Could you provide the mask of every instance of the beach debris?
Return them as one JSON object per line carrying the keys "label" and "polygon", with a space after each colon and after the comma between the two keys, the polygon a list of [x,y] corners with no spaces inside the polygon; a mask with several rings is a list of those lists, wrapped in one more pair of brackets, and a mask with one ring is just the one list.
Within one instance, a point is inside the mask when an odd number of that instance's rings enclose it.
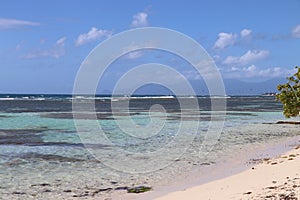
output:
{"label": "beach debris", "polygon": [[289,193],[291,194],[280,194],[279,197],[280,199],[285,200],[298,200],[298,198],[294,195],[297,195],[293,192]]}
{"label": "beach debris", "polygon": [[15,191],[11,194],[22,195],[26,194],[27,193]]}
{"label": "beach debris", "polygon": [[74,194],[73,197],[84,197],[89,196],[89,194],[85,192],[86,193],[78,194]]}
{"label": "beach debris", "polygon": [[95,191],[94,190],[94,194],[101,192],[110,191],[114,189],[112,188],[105,188],[103,189],[99,189]]}
{"label": "beach debris", "polygon": [[136,187],[128,188],[127,191],[129,193],[142,193],[152,190],[152,188],[151,187],[143,186],[138,186]]}
{"label": "beach debris", "polygon": [[42,183],[40,184],[32,184],[31,187],[38,186],[42,186],[43,187],[48,186],[52,186],[48,183]]}
{"label": "beach debris", "polygon": [[279,121],[275,123],[278,124],[289,124],[300,125],[300,122],[296,121]]}
{"label": "beach debris", "polygon": [[298,177],[293,178],[289,177],[285,177],[288,181],[281,185],[276,186],[272,186],[265,188],[268,189],[269,189],[268,195],[263,197],[265,198],[263,199],[289,200],[299,200],[299,192],[298,187],[300,187],[300,185],[296,183],[299,182],[294,180],[296,179],[294,178],[299,179]]}
{"label": "beach debris", "polygon": [[269,161],[271,159],[268,157],[264,158],[253,158],[248,161],[248,164],[258,164]]}
{"label": "beach debris", "polygon": [[277,189],[279,187],[275,186],[271,186],[266,188],[267,189],[272,189],[270,190],[274,189]]}
{"label": "beach debris", "polygon": [[199,165],[210,165],[210,163],[206,162],[202,163]]}
{"label": "beach debris", "polygon": [[126,186],[121,187],[123,186],[119,187],[118,187],[113,190],[128,190],[128,187]]}
{"label": "beach debris", "polygon": [[247,192],[243,194],[246,195],[252,194],[252,192],[250,191]]}
{"label": "beach debris", "polygon": [[[102,189],[101,189],[94,191],[92,194],[92,196],[94,196],[100,192],[103,192]],[[105,190],[107,191],[111,191],[112,188],[108,189],[110,190]]]}
{"label": "beach debris", "polygon": [[265,198],[274,198],[276,196],[274,195],[269,195],[265,196]]}
{"label": "beach debris", "polygon": [[145,186],[131,187],[124,186],[120,186],[115,188],[108,187],[110,188],[102,188],[101,190],[101,188],[94,191],[93,191],[91,195],[94,196],[99,193],[104,192],[118,191],[123,190],[127,191],[129,193],[141,193],[146,192],[152,190],[152,188],[150,187]]}

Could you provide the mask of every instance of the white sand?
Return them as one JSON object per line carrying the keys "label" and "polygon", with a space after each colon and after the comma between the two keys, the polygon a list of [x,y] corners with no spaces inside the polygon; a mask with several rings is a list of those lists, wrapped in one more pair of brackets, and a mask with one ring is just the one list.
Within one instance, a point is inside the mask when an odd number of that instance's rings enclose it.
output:
{"label": "white sand", "polygon": [[269,160],[262,160],[260,164],[251,169],[245,171],[228,177],[184,190],[171,193],[156,199],[157,200],[181,200],[185,199],[192,200],[218,200],[222,199],[226,200],[233,199],[287,199],[300,199],[300,144],[298,147],[280,157]]}

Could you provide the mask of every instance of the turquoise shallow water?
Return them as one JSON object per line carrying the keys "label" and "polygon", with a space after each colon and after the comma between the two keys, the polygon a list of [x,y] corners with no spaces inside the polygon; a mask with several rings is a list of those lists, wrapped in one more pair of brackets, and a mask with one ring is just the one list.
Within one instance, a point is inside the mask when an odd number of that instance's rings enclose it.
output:
{"label": "turquoise shallow water", "polygon": [[[51,199],[57,198],[61,195],[71,199],[73,195],[81,193],[88,187],[86,197],[92,197],[93,192],[102,189],[93,195],[105,196],[120,192],[125,192],[125,188],[131,186],[145,185],[152,186],[169,183],[177,179],[194,169],[212,169],[231,159],[238,152],[248,148],[253,149],[282,139],[300,135],[298,126],[293,125],[278,125],[273,123],[279,120],[284,120],[280,104],[276,103],[273,97],[235,97],[227,98],[226,111],[222,109],[210,111],[210,97],[198,97],[199,109],[195,111],[194,107],[181,109],[177,99],[173,97],[136,97],[131,99],[126,97],[119,98],[101,97],[92,98],[80,97],[81,110],[75,122],[72,113],[72,96],[30,96],[26,98],[21,95],[0,97],[0,192],[3,198],[16,198],[28,199],[37,197]],[[93,119],[93,113],[84,109],[90,101],[96,99],[95,111],[97,119]],[[111,107],[112,100],[117,103],[127,101],[129,106],[127,110],[117,106],[113,113]],[[182,100],[188,104],[190,97]]]}

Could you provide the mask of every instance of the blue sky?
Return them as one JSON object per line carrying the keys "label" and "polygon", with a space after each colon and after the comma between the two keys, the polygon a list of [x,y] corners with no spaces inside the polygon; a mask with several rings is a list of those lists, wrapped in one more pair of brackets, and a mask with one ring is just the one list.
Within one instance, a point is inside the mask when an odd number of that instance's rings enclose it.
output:
{"label": "blue sky", "polygon": [[[219,0],[199,1],[194,0],[176,1],[167,0],[163,1],[121,1],[111,0],[83,1],[29,1],[2,0],[0,9],[0,93],[71,93],[75,77],[80,65],[88,54],[97,44],[113,35],[132,28],[151,26],[168,28],[184,33],[199,42],[214,59],[225,81],[228,80],[241,81],[247,85],[251,84],[255,87],[259,87],[257,83],[267,81],[270,86],[268,90],[277,85],[278,81],[293,73],[293,67],[300,64],[300,19],[299,15],[300,5],[300,0],[278,1],[265,0],[239,1],[235,0],[223,1]],[[130,66],[147,61],[163,62],[172,66],[170,55],[164,55],[164,62],[160,57],[161,52],[143,53],[135,52],[125,59],[121,59],[108,71],[107,80],[103,80],[100,91],[109,91],[122,72]],[[176,65],[183,64],[178,62],[172,65],[187,76],[192,81],[196,81],[198,76]],[[235,89],[230,88],[230,92],[239,94],[244,88]],[[254,90],[259,88],[250,88]]]}

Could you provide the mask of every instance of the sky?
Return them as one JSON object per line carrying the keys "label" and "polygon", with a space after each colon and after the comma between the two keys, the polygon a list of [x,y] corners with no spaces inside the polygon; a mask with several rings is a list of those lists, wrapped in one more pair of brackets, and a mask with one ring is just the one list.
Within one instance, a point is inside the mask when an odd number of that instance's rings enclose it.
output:
{"label": "sky", "polygon": [[[300,64],[300,19],[299,15],[300,5],[300,0],[267,0],[261,1],[257,0],[245,1],[230,0],[226,1],[218,0],[197,1],[188,0],[142,1],[90,0],[84,1],[70,0],[60,1],[56,0],[48,1],[27,0],[23,1],[11,0],[1,0],[0,13],[0,93],[49,93],[64,94],[72,92],[75,78],[82,62],[97,45],[119,33],[133,28],[154,27],[168,28],[183,33],[201,44],[214,61],[225,83],[226,91],[231,94],[252,94],[275,91],[278,83],[294,72],[294,67]],[[194,83],[201,79],[187,64],[167,52],[146,50],[142,52],[133,52],[119,59],[107,70],[106,75],[99,83],[98,92],[103,93],[109,93],[118,79],[128,70],[135,65],[150,62],[162,63],[173,67]],[[143,76],[141,73],[135,76]]]}

